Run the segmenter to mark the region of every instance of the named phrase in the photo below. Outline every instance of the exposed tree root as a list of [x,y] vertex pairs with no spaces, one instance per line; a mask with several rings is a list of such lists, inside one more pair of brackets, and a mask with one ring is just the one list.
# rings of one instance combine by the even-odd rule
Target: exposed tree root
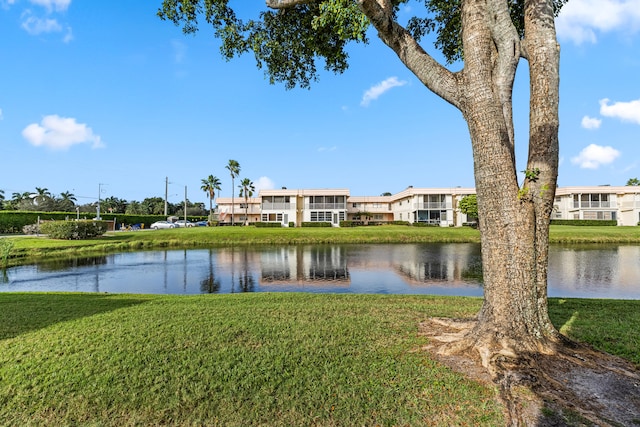
[[444,319],[430,319],[420,325],[421,333],[430,338],[430,344],[424,348],[437,360],[475,380],[495,384],[499,398],[504,404],[508,426],[640,426],[640,372],[630,363],[624,360],[563,339],[551,347],[539,348],[527,348],[520,343],[472,335],[475,321]]

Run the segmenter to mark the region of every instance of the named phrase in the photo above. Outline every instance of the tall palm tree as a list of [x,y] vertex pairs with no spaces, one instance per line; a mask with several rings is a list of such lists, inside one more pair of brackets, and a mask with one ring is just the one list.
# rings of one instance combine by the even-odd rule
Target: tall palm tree
[[254,183],[248,178],[243,178],[239,186],[240,190],[239,195],[244,198],[245,202],[245,225],[248,225],[249,221],[248,220],[248,199],[253,196],[255,189]]
[[0,209],[4,208],[3,207],[4,201],[4,190],[0,189]]
[[47,188],[45,188],[35,187],[36,191],[35,200],[38,205],[42,204],[43,202],[49,198],[51,198],[51,194]]
[[210,209],[209,216],[211,221],[212,215],[212,201],[215,197],[216,193],[215,193],[217,189],[218,193],[221,189],[221,182],[219,178],[210,174],[206,179],[201,180],[202,185],[201,186],[201,190],[207,193],[209,199]]
[[228,160],[228,164],[225,168],[229,170],[232,180],[232,198],[231,219],[231,223],[233,226],[234,222],[234,179],[238,176],[240,171],[240,167],[239,163],[235,160]]
[[74,209],[75,207],[75,203],[77,200],[74,194],[70,192],[66,191],[61,193],[58,205],[61,211],[70,211]]

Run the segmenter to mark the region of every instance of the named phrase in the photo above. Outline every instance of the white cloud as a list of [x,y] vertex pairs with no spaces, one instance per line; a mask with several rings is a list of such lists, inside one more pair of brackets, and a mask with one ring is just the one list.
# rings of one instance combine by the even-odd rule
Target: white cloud
[[390,77],[367,90],[364,94],[360,104],[361,106],[365,107],[369,105],[371,101],[375,100],[380,97],[380,96],[394,87],[404,86],[408,82],[404,81],[399,81],[397,77]]
[[571,159],[571,162],[578,165],[582,168],[589,169],[596,169],[603,165],[612,163],[620,154],[620,152],[612,147],[608,146],[600,146],[595,144],[591,144],[582,150],[578,156]]
[[327,152],[336,151],[338,146],[326,147],[322,146],[324,147],[319,147],[317,151],[320,152]]
[[65,36],[63,37],[63,41],[64,43],[68,43],[73,40],[73,35],[71,27],[67,27],[67,30]]
[[610,99],[602,99],[600,102],[600,112],[602,116],[618,118],[623,121],[628,121],[633,123],[640,124],[640,99],[627,102],[616,102],[610,105],[609,106]]
[[91,128],[85,124],[77,123],[75,118],[66,118],[55,115],[48,115],[43,118],[41,124],[34,123],[27,126],[22,132],[23,137],[30,143],[35,146],[44,146],[56,150],[65,150],[76,144],[91,143],[93,148],[100,148],[104,146],[99,135],[94,134]]
[[3,112],[1,108],[0,111],[0,120],[3,120]]
[[581,124],[583,128],[591,130],[594,129],[598,129],[600,126],[602,122],[603,121],[597,118],[593,118],[588,116],[584,116],[582,119]]
[[187,47],[186,44],[180,41],[176,40],[172,40],[171,43],[174,55],[174,61],[179,64],[183,62],[186,56],[187,51]]
[[71,0],[28,0],[33,4],[41,6],[45,8],[50,12],[54,10],[57,11],[66,11],[71,3]]
[[556,21],[556,27],[559,38],[569,39],[578,45],[587,42],[594,43],[598,40],[596,34],[614,31],[621,31],[633,33],[640,29],[640,0],[571,0],[564,5]]
[[265,176],[259,178],[258,179],[254,184],[257,193],[261,190],[265,190],[274,189],[275,185],[273,181],[269,178]]
[[62,26],[58,23],[56,19],[48,19],[50,18],[42,19],[34,16],[30,15],[23,20],[21,27],[31,35],[38,35],[44,33],[58,32],[62,31]]

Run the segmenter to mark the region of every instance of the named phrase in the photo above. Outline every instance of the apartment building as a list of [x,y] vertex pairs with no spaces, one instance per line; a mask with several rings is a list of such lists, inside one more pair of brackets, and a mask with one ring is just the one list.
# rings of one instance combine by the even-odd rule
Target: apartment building
[[[457,208],[462,197],[475,193],[475,188],[416,188],[409,186],[405,190],[389,196],[351,196],[348,189],[299,189],[261,190],[257,197],[248,199],[246,207],[244,198],[235,198],[232,208],[231,198],[220,198],[216,199],[218,218],[222,225],[230,224],[233,209],[235,224],[262,222],[275,222],[285,226],[299,226],[304,222],[327,222],[336,227],[344,220],[355,220],[367,223],[382,223],[394,221],[406,221],[410,223],[427,223],[446,227],[463,225],[471,220]],[[616,220],[619,225],[628,226],[637,225],[640,221],[640,186],[602,186],[586,187],[561,187],[557,189],[552,219],[575,219]]]

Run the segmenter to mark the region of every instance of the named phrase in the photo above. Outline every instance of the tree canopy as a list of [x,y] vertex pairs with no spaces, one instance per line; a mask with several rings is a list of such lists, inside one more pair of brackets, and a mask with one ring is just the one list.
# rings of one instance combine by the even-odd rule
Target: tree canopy
[[[256,18],[241,19],[228,0],[164,0],[157,14],[161,19],[170,21],[181,27],[185,34],[193,34],[199,30],[199,21],[203,20],[213,28],[215,35],[221,42],[221,54],[227,60],[252,51],[258,68],[263,68],[271,83],[282,82],[289,89],[299,86],[307,89],[318,78],[319,66],[334,73],[343,73],[348,67],[348,55],[346,48],[349,43],[369,43],[367,32],[371,24],[371,17],[363,12],[361,0],[267,0],[265,4],[273,10],[261,10]],[[449,64],[463,58],[461,32],[461,0],[423,0],[427,15],[411,17],[406,24],[406,30],[418,43],[426,34],[435,34],[434,46],[442,52]],[[510,16],[521,39],[524,35],[524,0],[508,0]],[[401,6],[411,0],[386,0],[380,2],[390,9],[385,11],[389,19],[395,20]],[[567,0],[551,0],[556,15]]]

